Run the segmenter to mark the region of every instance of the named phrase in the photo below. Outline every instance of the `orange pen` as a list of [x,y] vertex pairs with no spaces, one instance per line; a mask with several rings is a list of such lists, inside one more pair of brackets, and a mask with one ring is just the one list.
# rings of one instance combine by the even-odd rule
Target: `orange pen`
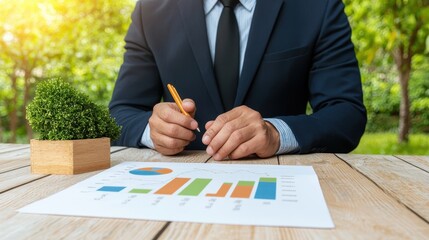
[[[179,108],[182,113],[187,116],[191,117],[188,112],[185,111],[182,105],[182,98],[181,100],[180,96],[175,88],[172,84],[167,84],[167,87],[174,100],[176,104]],[[199,128],[195,129],[199,132],[200,132],[200,130]]]

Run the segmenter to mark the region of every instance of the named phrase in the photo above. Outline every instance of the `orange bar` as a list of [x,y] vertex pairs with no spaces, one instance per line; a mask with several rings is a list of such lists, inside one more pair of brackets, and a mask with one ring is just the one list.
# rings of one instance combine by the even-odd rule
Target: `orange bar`
[[208,197],[225,197],[230,188],[231,188],[232,184],[233,183],[224,183],[217,192],[218,193],[209,193],[205,195]]
[[232,198],[249,198],[251,194],[254,184],[254,182],[252,181],[239,181],[237,185],[231,195]]
[[189,178],[176,178],[174,179],[162,187],[162,188],[155,192],[155,194],[165,194],[170,195],[174,193],[175,192],[187,182],[191,179]]
[[237,186],[232,193],[231,197],[234,198],[249,198],[253,188],[253,186]]

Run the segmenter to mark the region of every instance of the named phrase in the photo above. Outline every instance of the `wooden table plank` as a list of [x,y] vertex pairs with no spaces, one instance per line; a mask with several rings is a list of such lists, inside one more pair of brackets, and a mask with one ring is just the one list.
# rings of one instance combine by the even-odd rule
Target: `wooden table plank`
[[245,158],[238,160],[226,160],[218,161],[211,159],[209,159],[208,163],[228,164],[262,164],[273,165],[277,165],[279,164],[277,155],[276,157],[275,155],[274,157],[262,159],[260,159],[256,157],[249,158]]
[[121,150],[126,149],[126,147],[120,146],[111,146],[110,151],[112,152],[110,153],[116,152]]
[[[171,222],[165,230],[160,234],[160,239],[281,239],[280,231],[272,231],[277,228],[267,227],[245,226],[213,224],[206,224],[182,222]],[[207,163],[228,164],[259,164],[278,165],[278,157],[271,157],[273,158],[261,159],[250,158],[241,160],[231,160],[217,161],[210,159]]]
[[29,165],[26,167],[21,168],[1,174],[0,175],[0,193],[1,193],[16,187],[27,183],[44,177],[48,175],[35,174],[31,174]]
[[[51,238],[60,239],[64,238],[79,239],[104,239],[108,238],[121,239],[140,239],[153,238],[165,226],[166,222],[109,219],[59,216],[28,214],[17,213],[18,209],[30,203],[44,198],[79,182],[100,172],[99,171],[76,175],[51,175],[30,183],[0,194],[0,236],[9,239],[40,239]],[[148,156],[156,156],[149,159],[154,161],[158,160],[163,161],[164,159],[159,155],[144,151],[140,149],[130,149],[113,153],[111,158],[113,164],[117,164],[130,156],[134,156],[136,161],[141,155],[142,160],[147,160]],[[189,158],[193,158],[197,161],[197,157],[193,156],[186,157],[186,159],[182,156],[173,159],[185,161]]]
[[148,149],[129,148],[120,152],[122,153],[118,155],[112,163],[112,167],[113,166],[122,162],[128,161],[130,162],[134,161],[155,162],[181,162],[198,163],[202,163],[207,161],[211,157],[202,151],[185,151],[178,155],[172,156],[165,156],[161,154],[154,150]]
[[[28,148],[21,149],[19,150],[9,151],[6,153],[0,153],[0,193],[1,193],[13,188],[35,180],[36,180],[44,177],[48,175],[36,174],[31,174],[30,161],[30,153]],[[115,152],[123,150],[126,147],[111,147],[111,152]],[[11,160],[4,160],[9,159]],[[29,147],[29,145],[26,146]]]
[[345,155],[338,155],[341,158],[358,171],[365,175],[386,192],[420,216],[429,223],[429,173],[413,166],[393,156],[373,155]]
[[401,159],[429,173],[429,156],[408,156],[398,155],[400,156],[396,156],[396,157]]
[[30,165],[30,148],[24,148],[22,149],[0,153],[0,174],[6,172],[28,166]]
[[29,144],[10,144],[0,143],[0,153],[8,152],[22,149],[27,148],[29,148]]
[[[17,150],[4,152],[5,153],[0,153],[0,174],[6,172],[8,172],[12,170],[22,168],[28,166],[30,166],[30,149],[28,144],[26,148],[22,148]],[[111,147],[111,152],[116,152],[126,148],[124,147],[119,147],[113,146],[115,147]]]
[[151,238],[157,234],[166,223],[160,222],[141,221],[91,218],[59,216],[28,214],[24,214],[15,212],[20,208],[34,201],[41,199],[81,181],[94,174],[87,173],[73,176],[50,176],[28,184],[22,187],[14,189],[0,195],[0,235],[6,239],[45,239],[49,238],[60,239],[66,238],[75,239],[104,239],[108,238],[123,239],[140,239]]
[[312,154],[314,155],[292,156],[284,156],[280,157],[280,164],[291,165],[312,165],[318,175],[321,186],[336,228],[331,230],[319,230],[307,231],[303,229],[281,229],[287,235],[299,237],[308,236],[308,238],[345,239],[355,238],[364,239],[423,239],[427,237],[429,233],[429,225],[424,221],[392,198],[376,185],[371,182],[371,180],[360,174],[332,154]]
[[171,222],[162,234],[159,239],[193,239],[216,240],[220,239],[225,240],[235,239],[240,240],[244,239],[249,240],[253,239],[257,240],[262,239],[294,239],[290,237],[282,235],[281,228],[274,227],[252,226],[231,225],[213,224],[204,224],[181,222]]

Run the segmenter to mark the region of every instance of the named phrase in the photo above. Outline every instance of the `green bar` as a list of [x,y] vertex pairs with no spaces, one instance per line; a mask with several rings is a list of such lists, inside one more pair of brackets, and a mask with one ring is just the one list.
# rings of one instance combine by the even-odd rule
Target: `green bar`
[[254,181],[239,181],[237,185],[238,186],[254,186]]
[[276,178],[267,178],[261,177],[260,180],[260,182],[274,182],[275,183],[276,182]]
[[129,193],[133,193],[146,194],[150,192],[152,190],[150,189],[131,189],[133,190],[129,191]]
[[203,190],[211,181],[213,179],[206,179],[198,178],[193,181],[183,190],[179,193],[179,195],[186,196],[198,196]]

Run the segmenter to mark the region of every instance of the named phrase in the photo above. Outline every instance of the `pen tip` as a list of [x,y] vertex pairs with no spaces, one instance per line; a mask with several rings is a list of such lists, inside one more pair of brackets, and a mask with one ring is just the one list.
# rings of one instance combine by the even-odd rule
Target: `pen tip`
[[201,132],[199,128],[195,129],[199,132]]

